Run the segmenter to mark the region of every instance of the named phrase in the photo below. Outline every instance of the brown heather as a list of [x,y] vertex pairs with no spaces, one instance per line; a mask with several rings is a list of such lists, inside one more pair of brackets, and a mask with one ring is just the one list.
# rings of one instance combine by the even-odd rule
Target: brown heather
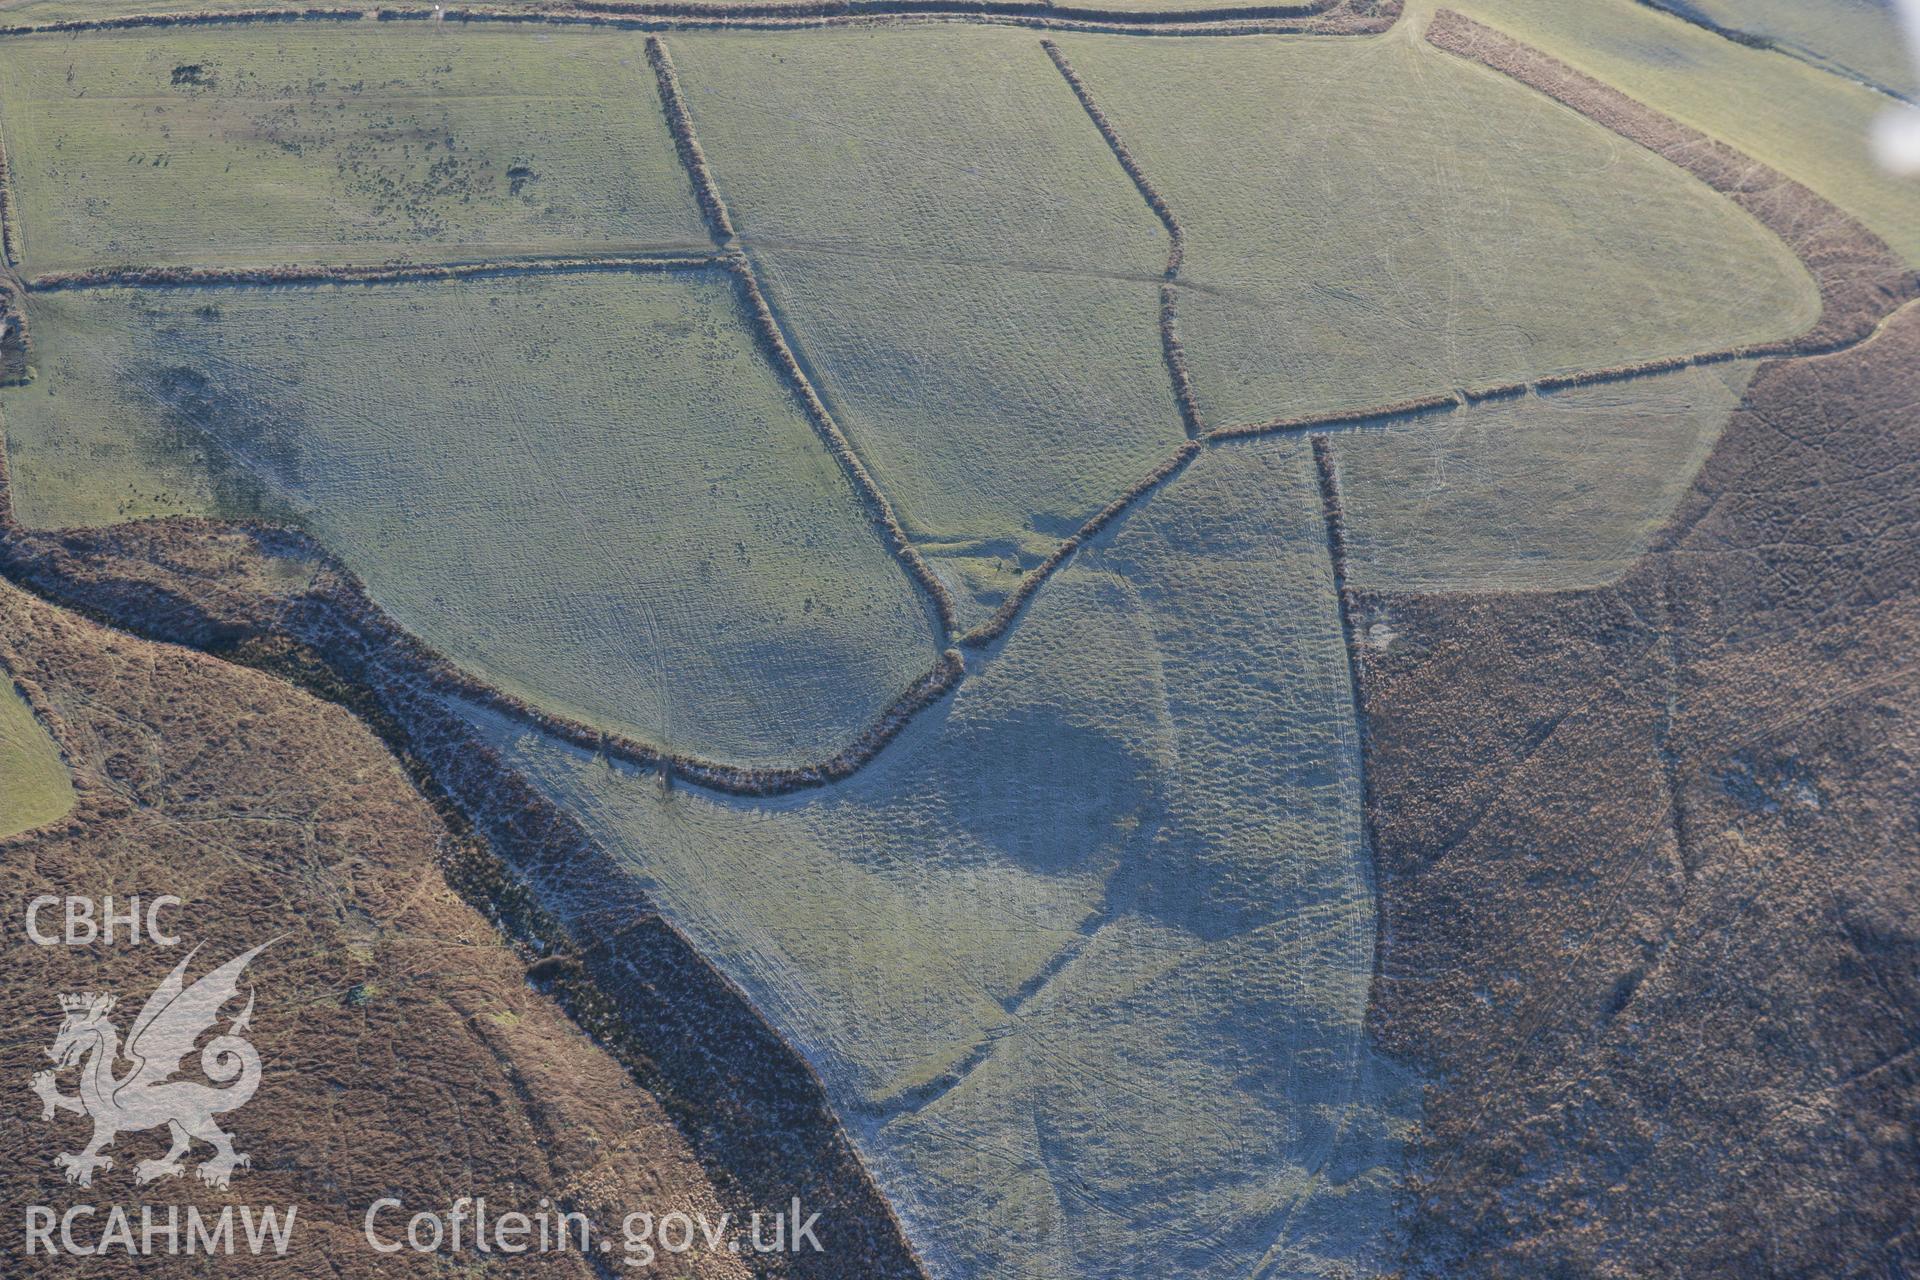
[[679,779],[762,794],[825,782],[897,732],[914,712],[939,697],[959,673],[953,652],[839,761],[805,769],[750,771],[667,754],[553,719],[460,673],[386,617],[350,574],[303,534],[257,523],[172,518],[137,521],[105,529],[35,534],[12,523],[0,471],[0,575],[78,613],[131,633],[261,668],[345,707],[383,739],[448,825],[475,838],[446,865],[448,878],[480,911],[533,954],[565,956],[551,989],[568,1013],[666,1106],[728,1207],[740,1211],[782,1204],[793,1194],[824,1210],[820,1231],[826,1254],[788,1259],[788,1276],[918,1277],[921,1272],[895,1220],[845,1137],[810,1066],[658,910],[579,825],[507,766],[446,700],[462,697]]
[[1568,592],[1356,595],[1356,622],[1390,627],[1387,643],[1358,645],[1368,819],[1383,917],[1370,1020],[1385,1047],[1431,1072],[1411,1183],[1411,1277],[1898,1275],[1911,1266],[1920,1187],[1913,1177],[1912,1101],[1920,1087],[1910,1011],[1920,1006],[1920,813],[1911,802],[1920,768],[1920,679],[1911,656],[1920,639],[1920,493],[1912,371],[1920,365],[1920,305],[1910,305],[1846,352],[1766,362],[1673,518],[1647,554],[1614,586]]

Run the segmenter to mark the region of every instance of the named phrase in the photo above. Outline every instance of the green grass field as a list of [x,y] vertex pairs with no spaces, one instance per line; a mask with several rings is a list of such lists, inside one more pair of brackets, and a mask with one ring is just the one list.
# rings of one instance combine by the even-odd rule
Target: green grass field
[[1895,10],[1895,0],[1663,0],[1663,6],[1731,28],[1776,40],[1784,47],[1830,67],[1840,74],[1862,78],[1894,92],[1910,94],[1916,92],[1915,71]]
[[24,27],[64,21],[85,21],[136,14],[166,14],[226,12],[263,9],[301,9],[312,7],[297,0],[0,0],[0,28]]
[[1159,347],[1157,290],[1151,285],[1094,276],[877,257],[781,251],[762,255],[763,280],[829,392],[838,416],[934,566],[958,589],[965,621],[973,621],[1058,541],[1178,446],[1183,434]]
[[638,35],[616,32],[556,33],[535,28],[474,30],[424,23],[306,24],[19,38],[0,41],[0,116],[21,217],[24,267],[30,272],[125,264],[377,261],[707,244],[689,182],[679,168]]
[[[1866,143],[1873,119],[1890,104],[1884,96],[1782,54],[1748,48],[1630,0],[1444,0],[1449,6],[1544,50],[1662,112],[1734,146],[1809,187],[1861,219],[1910,262],[1920,267],[1920,226],[1914,184],[1878,169]],[[1410,0],[1410,23],[1439,6],[1439,0]]]
[[692,34],[671,39],[690,109],[722,193],[802,356],[817,373],[820,387],[915,537],[959,553],[951,575],[990,599],[1005,583],[995,564],[1040,554],[1181,442],[1181,428],[1158,351],[1157,288],[1168,239],[1029,31],[944,26],[887,30],[857,29],[795,36]]
[[1198,395],[1210,426],[1223,426],[1796,334],[1819,314],[1813,280],[1774,235],[1689,175],[1536,93],[1418,43],[1402,30],[1369,40],[1263,37],[1201,42],[1074,36],[1060,42],[1187,231],[1179,316]]
[[[0,739],[0,839],[56,820],[71,809],[76,799],[69,773],[54,742],[15,688],[4,667],[0,666]],[[9,590],[0,586],[0,599]]]
[[517,760],[629,861],[678,921],[810,1056],[936,1274],[1012,1277],[1149,1274],[1207,1277],[1321,1273],[1330,1260],[1361,1266],[1383,1259],[1403,1095],[1361,1037],[1374,934],[1368,870],[1360,833],[1357,737],[1314,480],[1305,442],[1281,440],[1212,454],[1089,549],[1046,588],[996,660],[853,780],[823,792],[737,805],[627,774],[494,722],[491,730]]
[[1334,437],[1346,517],[1349,579],[1355,586],[1395,591],[1562,590],[1600,585],[1623,574],[1676,506],[1734,410],[1756,366],[1739,362],[1477,406],[1464,411],[1343,432]]
[[923,608],[805,419],[747,335],[729,277],[711,272],[668,276],[623,274],[399,285],[57,293],[35,299],[39,381],[1,393],[20,518],[40,526],[106,522],[159,510],[257,511],[306,523],[352,566],[404,624],[466,667],[549,708],[685,750],[753,762],[809,758],[843,744],[931,663],[936,652]]
[[[791,796],[735,801],[618,766],[471,707],[473,722],[610,850],[808,1059],[935,1277],[1332,1277],[1389,1272],[1417,1090],[1370,1050],[1364,1022],[1377,940],[1351,679],[1310,445],[1278,435],[1214,448],[1083,547],[964,680],[848,781]],[[938,653],[927,610],[744,322],[731,277],[711,271],[536,275],[403,284],[29,292],[35,381],[0,391],[18,517],[41,529],[180,513],[261,515],[312,529],[410,630],[483,679],[565,716],[743,765],[818,759],[854,738]],[[1169,238],[1029,29],[935,22],[781,32],[673,31],[668,39],[706,160],[797,356],[915,540],[975,622],[1059,541],[1184,441],[1157,327]],[[1777,237],[1686,173],[1527,88],[1422,43],[1427,1],[1383,38],[1062,36],[1059,42],[1186,229],[1178,323],[1208,426],[1225,426],[1794,335],[1817,317],[1814,283]],[[627,251],[708,245],[636,32],[353,22],[0,40],[0,102],[29,272],[108,264],[335,262]],[[1618,577],[1676,505],[1754,373],[1731,363],[1336,433],[1352,586],[1385,590],[1559,590]],[[1871,114],[1844,80],[1617,0],[1457,0],[1460,7],[1778,165],[1887,231],[1913,211],[1840,146]],[[18,699],[0,692],[0,828],[72,799],[58,756]],[[87,15],[77,0],[0,4],[0,23]]]

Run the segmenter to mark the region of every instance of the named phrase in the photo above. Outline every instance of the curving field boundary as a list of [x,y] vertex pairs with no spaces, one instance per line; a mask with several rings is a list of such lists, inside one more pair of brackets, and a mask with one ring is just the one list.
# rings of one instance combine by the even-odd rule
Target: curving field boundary
[[156,27],[219,26],[290,22],[429,21],[597,26],[650,31],[707,28],[783,29],[921,20],[1012,25],[1044,29],[1143,35],[1231,35],[1288,33],[1342,35],[1376,34],[1390,28],[1399,16],[1403,0],[1313,0],[1307,3],[1197,9],[1135,10],[1049,4],[1035,0],[803,0],[763,4],[702,3],[697,0],[663,0],[659,3],[582,0],[553,7],[503,8],[380,8],[371,10],[321,7],[124,15],[0,28],[0,37],[130,30]]
[[[1442,10],[1427,28],[1426,39],[1435,47],[1482,64],[1540,92],[1677,165],[1734,202],[1782,239],[1807,266],[1819,287],[1823,312],[1813,328],[1797,339],[1748,346],[1714,354],[1717,359],[1825,354],[1865,339],[1886,315],[1916,294],[1916,276],[1878,236],[1823,197],[1738,150],[1682,124],[1542,52],[1450,10]],[[1609,371],[1603,370],[1589,380],[1604,380]]]
[[[552,991],[567,1013],[667,1107],[731,1208],[745,1212],[798,1194],[827,1208],[821,1229],[839,1237],[816,1264],[797,1257],[793,1275],[825,1280],[850,1273],[907,1280],[925,1276],[903,1230],[846,1136],[812,1067],[569,814],[532,787],[443,699],[474,690],[457,680],[450,686],[430,655],[371,604],[357,582],[305,534],[257,522],[161,519],[49,535],[22,530],[12,520],[4,455],[0,455],[0,573],[48,600],[112,627],[264,669],[344,706],[384,741],[456,835],[475,831],[498,860],[453,853],[446,864],[449,882],[503,931],[556,960]],[[310,571],[308,587],[288,589],[286,567]],[[87,821],[84,804],[55,828]]]
[[1634,379],[1733,360],[1830,354],[1864,342],[1898,308],[1920,294],[1920,274],[1907,266],[1873,231],[1820,195],[1736,149],[1680,123],[1536,49],[1451,10],[1441,10],[1428,25],[1425,39],[1437,48],[1494,70],[1542,93],[1681,168],[1745,210],[1786,244],[1815,280],[1823,308],[1813,327],[1798,337],[1464,389],[1379,406],[1216,429],[1205,438],[1211,441],[1310,431],[1327,426],[1366,424],[1453,410],[1486,401]]
[[[949,648],[854,741],[824,761],[785,767],[747,767],[665,750],[542,710],[464,671],[403,627],[370,597],[361,580],[308,533],[263,521],[160,516],[94,529],[31,531],[15,522],[0,470],[0,572],[51,599],[124,618],[149,619],[142,633],[201,647],[244,639],[285,639],[330,653],[344,644],[377,683],[461,699],[506,714],[567,743],[727,794],[765,797],[825,785],[856,772],[923,709],[951,691],[963,672],[960,654]],[[178,621],[187,601],[174,571],[192,559],[196,544],[235,540],[266,554],[314,566],[310,582],[297,592],[274,600],[272,609],[252,606],[232,592],[218,598],[226,619],[217,627],[196,629]],[[66,584],[93,583],[97,600],[69,599]],[[145,578],[128,566],[150,556],[154,573]],[[116,564],[111,592],[103,586],[102,565]]]
[[[648,52],[674,139],[718,247],[714,253],[637,258],[321,268],[163,268],[73,273],[31,281],[34,290],[97,286],[180,287],[446,278],[538,271],[725,269],[735,276],[757,340],[782,373],[866,506],[890,550],[932,603],[945,647],[927,672],[899,696],[864,733],[828,759],[783,767],[745,767],[678,753],[545,712],[461,672],[386,616],[349,572],[308,542],[307,553],[328,561],[322,596],[408,680],[499,710],[574,745],[727,794],[768,797],[846,779],[872,759],[921,711],[936,703],[965,678],[961,649],[984,650],[1005,636],[1043,586],[1085,543],[1181,472],[1205,448],[1273,434],[1309,434],[1320,476],[1324,519],[1345,621],[1344,531],[1328,430],[1445,413],[1481,402],[1633,378],[1734,359],[1815,354],[1843,349],[1870,337],[1889,314],[1920,293],[1920,278],[1856,220],[1799,184],[1512,39],[1448,10],[1430,24],[1427,37],[1435,46],[1510,75],[1678,164],[1741,205],[1788,244],[1818,282],[1823,312],[1813,328],[1797,339],[1465,389],[1385,404],[1206,431],[1198,419],[1172,319],[1171,297],[1185,247],[1181,224],[1070,63],[1050,39],[1040,42],[1132,182],[1170,234],[1171,245],[1161,297],[1167,365],[1192,438],[1089,519],[1027,575],[987,621],[958,636],[954,598],[908,539],[892,508],[813,386],[762,290],[749,257],[733,243],[733,224],[696,138],[664,40],[649,38]],[[37,535],[15,528],[8,513],[1,569],[50,587],[101,552],[111,531]],[[175,519],[114,528],[167,527],[166,540],[267,525]]]

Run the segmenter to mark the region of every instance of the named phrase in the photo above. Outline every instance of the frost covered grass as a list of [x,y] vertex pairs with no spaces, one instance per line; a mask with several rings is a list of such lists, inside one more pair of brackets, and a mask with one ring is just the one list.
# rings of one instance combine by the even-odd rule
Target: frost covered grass
[[946,27],[834,30],[800,36],[694,32],[671,42],[691,114],[730,214],[802,359],[908,529],[974,604],[965,621],[978,621],[1020,572],[1180,443],[1183,433],[1159,352],[1157,286],[1167,253],[1166,235],[1029,31]]
[[122,264],[330,262],[706,246],[690,183],[678,165],[639,35],[621,32],[557,33],[530,28],[471,30],[439,24],[369,22],[221,27],[17,37],[0,41],[0,120],[12,173],[24,267],[29,273]]
[[34,309],[40,380],[2,394],[20,518],[43,528],[160,513],[259,514],[306,524],[346,561],[402,623],[463,666],[542,707],[682,751],[750,764],[810,759],[839,747],[930,666],[937,652],[925,611],[819,440],[746,331],[731,277],[716,271],[268,289],[87,291],[40,295]]
[[1275,440],[1211,454],[1093,542],[1047,586],[991,663],[855,779],[774,802],[729,802],[624,772],[484,716],[494,740],[627,862],[674,918],[811,1058],[918,1246],[940,1276],[1246,1276],[1265,1261],[1285,1273],[1384,1264],[1405,1097],[1391,1071],[1368,1054],[1362,1029],[1373,947],[1372,901],[1359,822],[1358,741],[1311,460],[1303,440]]
[[1812,279],[1779,238],[1689,174],[1537,93],[1395,34],[1369,39],[1254,37],[1199,43],[1066,35],[1059,42],[1182,224],[1186,236],[1178,319],[1202,412],[1213,428],[1791,336],[1812,326],[1820,307]]
[[1749,361],[1692,368],[1625,382],[1487,402],[1444,415],[1427,416],[1339,433],[1332,437],[1344,499],[1349,577],[1353,586],[1383,591],[1556,590],[1601,585],[1628,569],[1675,507],[1728,422],[1756,365]]

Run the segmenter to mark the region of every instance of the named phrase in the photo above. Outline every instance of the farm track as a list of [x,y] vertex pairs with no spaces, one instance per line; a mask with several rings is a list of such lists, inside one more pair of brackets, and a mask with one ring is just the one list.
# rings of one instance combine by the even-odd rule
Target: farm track
[[517,9],[419,8],[350,9],[346,8],[264,9],[172,14],[137,14],[0,28],[0,38],[149,28],[307,22],[346,23],[363,21],[400,22],[519,23],[657,31],[715,28],[779,30],[913,21],[968,22],[1058,30],[1138,35],[1375,34],[1389,29],[1401,13],[1399,0],[1311,0],[1307,3],[1183,10],[1129,10],[1002,0],[811,0],[762,4],[657,3],[582,0],[562,7]]

